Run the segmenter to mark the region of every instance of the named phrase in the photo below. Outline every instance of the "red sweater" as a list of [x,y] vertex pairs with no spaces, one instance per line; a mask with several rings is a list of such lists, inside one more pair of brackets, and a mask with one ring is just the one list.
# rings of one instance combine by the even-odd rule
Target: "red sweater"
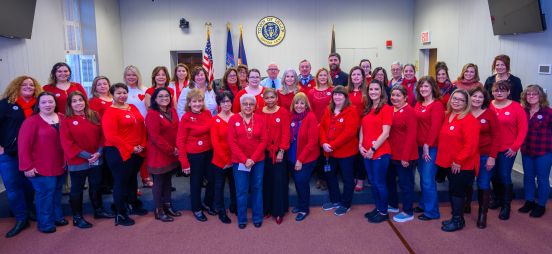
[[459,119],[456,115],[453,120],[449,123],[449,115],[447,115],[439,133],[439,140],[436,164],[444,168],[450,168],[453,162],[460,165],[461,170],[475,170],[477,175],[479,168],[479,153],[478,149],[479,145],[479,131],[480,125],[472,114],[467,114],[463,119]]
[[327,143],[332,147],[333,151],[328,155],[335,158],[345,158],[358,154],[358,146],[359,142],[358,137],[358,130],[360,122],[355,107],[351,106],[347,107],[338,114],[337,115],[331,114],[329,108],[325,111],[320,124],[320,145]]
[[316,83],[317,82],[313,79],[312,79],[305,85],[303,85],[301,81],[298,82],[298,86],[301,87],[301,92],[305,93],[305,95],[308,95],[311,90],[315,89]]
[[113,107],[109,107],[104,113],[104,117],[102,119],[102,128],[105,138],[105,146],[112,146],[118,149],[124,162],[129,159],[134,151],[134,147],[140,145],[146,148],[146,131],[143,117],[138,109],[134,105],[130,104],[128,109],[121,109]]
[[228,165],[232,164],[231,157],[231,151],[228,142],[228,123],[218,116],[215,116],[212,120],[210,131],[210,135],[213,148],[213,156],[212,163],[219,168],[223,168]]
[[[246,89],[241,89],[237,94],[232,105],[232,109],[233,113],[239,113],[241,110],[240,98],[245,94],[246,94]],[[255,96],[256,100],[256,108],[255,113],[261,113],[264,106],[264,102],[263,95],[265,89],[266,88],[262,87],[261,93]]]
[[[387,125],[391,126],[393,121],[393,107],[386,104],[384,104],[379,113],[375,115],[375,110],[373,109],[366,115],[362,119],[361,125],[362,127],[363,140],[361,142],[362,146],[368,151],[376,141],[383,131],[383,126]],[[376,159],[386,154],[391,154],[391,148],[387,138],[382,145],[377,149],[373,155],[372,159]]]
[[511,100],[511,104],[501,109],[494,107],[493,103],[491,103],[489,109],[495,112],[497,116],[499,125],[501,126],[499,131],[500,135],[501,144],[499,146],[499,152],[502,152],[508,149],[512,149],[516,153],[523,143],[525,138],[528,131],[528,123],[527,116],[524,110],[518,102],[512,101]]
[[172,119],[168,119],[160,112],[152,109],[148,110],[145,121],[148,136],[147,163],[148,170],[153,174],[162,174],[170,171],[178,167],[178,157],[174,153],[176,146],[176,142],[179,123],[178,116],[175,109],[171,108],[170,112]]
[[367,102],[363,100],[362,92],[360,91],[353,91],[349,93],[349,98],[353,106],[355,106],[357,112],[360,120],[361,119],[363,118],[363,113],[364,113]]
[[292,102],[295,95],[295,93],[291,92],[290,92],[287,94],[283,95],[279,89],[278,91],[278,105],[288,111],[290,111]]
[[417,122],[417,145],[421,147],[425,144],[429,145],[431,147],[437,146],[437,140],[439,131],[443,122],[445,111],[443,104],[436,100],[424,107],[421,102],[417,102],[414,109],[416,114]]
[[289,149],[290,143],[290,124],[289,111],[281,107],[274,113],[261,113],[265,118],[267,133],[267,145],[266,150],[268,151],[271,158],[274,163],[277,153],[279,149],[285,150]]
[[487,108],[477,119],[480,125],[479,151],[480,155],[484,155],[489,156],[496,159],[499,151],[500,139],[500,126],[495,112]]
[[95,98],[91,98],[89,102],[90,109],[94,110],[95,111],[99,114],[100,118],[102,118],[104,113],[107,108],[111,107],[112,103],[112,101],[107,101],[103,100],[98,97],[93,97]]
[[[72,117],[63,119],[60,124],[60,132],[61,144],[64,151],[65,158],[69,166],[73,165],[78,166],[81,170],[89,168],[89,164],[88,160],[93,153],[100,152],[103,147],[104,141],[101,126],[102,125],[93,123],[82,116],[74,116]],[[73,170],[70,167],[69,170]]]
[[457,88],[458,89],[462,89],[468,91],[475,87],[480,86],[484,86],[478,81],[474,81],[457,80],[453,81],[453,86]]
[[[19,171],[27,171],[35,168],[41,176],[58,176],[64,173],[65,162],[61,145],[59,132],[53,127],[41,118],[38,113],[26,119],[23,123],[19,131],[18,140],[18,149]],[[61,122],[63,116],[64,115],[58,114]]]
[[[309,112],[302,121],[298,131],[297,140],[297,160],[304,164],[316,161],[320,154],[319,137],[319,132],[318,123],[315,116],[313,112]],[[290,119],[292,118],[290,113]]]
[[318,122],[320,122],[331,100],[332,96],[333,87],[330,87],[326,89],[321,91],[320,91],[315,88],[314,88],[309,91],[308,96],[309,101],[312,111],[315,115],[317,118]]
[[[146,92],[144,93],[151,95],[149,96],[153,96],[154,93],[156,88],[150,87],[146,90]],[[171,97],[174,96],[174,89],[170,87],[165,87],[168,89],[171,96]]]
[[232,163],[245,163],[247,159],[252,159],[255,163],[264,160],[265,154],[264,152],[268,143],[267,127],[265,119],[262,115],[255,113],[248,126],[252,128],[251,134],[249,136],[246,129],[246,125],[241,115],[237,114],[233,115],[229,120],[228,127],[228,142],[232,152]]
[[416,141],[417,129],[417,121],[414,109],[410,105],[406,104],[404,107],[394,113],[393,117],[393,121],[389,137],[389,143],[392,148],[391,155],[391,160],[398,160],[409,161],[418,159],[418,150]]
[[58,113],[65,114],[66,105],[67,103],[68,95],[75,91],[80,91],[85,96],[85,100],[89,100],[87,98],[87,94],[85,90],[81,84],[73,82],[70,82],[70,86],[67,90],[63,90],[56,87],[55,85],[51,84],[45,85],[43,88],[44,91],[47,91],[53,93],[56,99],[56,108],[58,111]]
[[183,115],[179,126],[176,144],[178,148],[178,155],[183,169],[189,168],[190,166],[187,155],[188,153],[195,154],[208,151],[212,149],[210,134],[210,128],[212,116],[210,110],[203,110],[199,114],[191,112],[192,111],[187,112]]

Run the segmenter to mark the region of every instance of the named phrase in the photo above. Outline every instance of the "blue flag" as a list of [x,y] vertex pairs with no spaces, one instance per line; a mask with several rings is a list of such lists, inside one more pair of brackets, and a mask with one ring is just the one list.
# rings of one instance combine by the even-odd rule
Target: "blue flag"
[[226,60],[226,68],[234,67],[235,65],[232,40],[230,29],[230,24],[228,24],[227,27],[227,41]]
[[243,38],[242,34],[243,34],[242,28],[240,25],[240,34],[239,45],[238,60],[238,64],[245,65],[247,66],[247,61],[245,49],[244,50]]

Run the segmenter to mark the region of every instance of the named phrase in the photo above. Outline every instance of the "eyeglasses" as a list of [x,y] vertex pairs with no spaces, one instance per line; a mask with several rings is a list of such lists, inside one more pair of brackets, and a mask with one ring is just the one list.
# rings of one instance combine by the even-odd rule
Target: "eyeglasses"
[[237,77],[237,75],[235,74],[230,74],[226,77]]
[[492,93],[507,93],[508,91],[507,90],[499,89],[494,89],[493,88]]
[[229,100],[224,100],[219,103],[223,104],[226,103],[230,103],[233,101]]
[[241,105],[245,107],[251,107],[255,106],[255,103],[242,103]]
[[461,98],[453,97],[451,99],[452,102],[465,102],[467,101]]
[[539,93],[526,93],[526,96],[529,97],[538,97],[539,95]]
[[269,68],[268,71],[279,71],[279,69]]

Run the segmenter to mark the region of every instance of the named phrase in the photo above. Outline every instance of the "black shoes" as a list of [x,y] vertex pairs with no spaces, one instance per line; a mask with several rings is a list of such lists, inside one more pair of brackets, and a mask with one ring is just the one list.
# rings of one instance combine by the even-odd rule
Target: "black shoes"
[[373,210],[364,214],[364,217],[367,219],[371,218],[372,217],[373,217],[378,214],[378,211],[375,207]]
[[231,223],[231,219],[229,218],[225,212],[219,212],[218,215],[219,220],[223,223],[225,224],[229,224]]
[[104,219],[115,218],[115,215],[107,211],[103,208],[99,207],[101,208],[96,208],[94,212],[94,218],[97,219]]
[[245,229],[247,225],[248,224],[238,224],[239,229]]
[[174,218],[166,214],[163,208],[156,208],[154,212],[155,218],[157,220],[159,220],[163,222],[170,222],[174,221]]
[[29,223],[28,220],[23,220],[21,221],[17,221],[15,225],[11,230],[7,232],[5,236],[6,238],[10,238],[15,236],[18,234],[23,230],[28,227],[29,227]]
[[430,217],[429,217],[424,214],[422,214],[418,216],[418,219],[424,221],[429,221],[434,219]]
[[119,225],[126,226],[130,226],[135,224],[135,221],[129,217],[126,213],[120,213],[116,215],[115,220],[115,226]]
[[74,215],[73,218],[73,226],[77,227],[82,229],[91,228],[93,225],[84,219],[82,215]]
[[546,210],[544,206],[536,205],[534,209],[531,211],[530,216],[534,218],[538,218],[542,217],[543,214],[544,216],[545,210]]
[[203,222],[207,221],[207,218],[202,211],[197,211],[199,212],[193,212],[194,216],[198,221]]
[[178,217],[182,216],[182,213],[178,211],[174,211],[171,205],[171,203],[165,203],[163,206],[164,213],[172,217]]
[[262,222],[256,222],[258,223],[254,223],[254,225],[256,228],[260,228],[262,226]]
[[47,234],[56,232],[56,227],[52,227],[52,228],[44,230],[39,230],[40,232],[45,233]]
[[202,210],[207,212],[208,214],[212,216],[217,215],[217,211],[211,206],[207,206],[203,205],[202,208]]
[[381,223],[381,222],[389,220],[389,214],[383,214],[379,212],[377,212],[377,214],[373,216],[368,218],[368,222],[373,223]]
[[308,215],[308,213],[304,212],[298,212],[296,216],[295,220],[299,222],[299,221],[303,221]]
[[520,208],[519,207],[518,212],[523,213],[528,213],[532,211],[536,207],[536,203],[532,201],[525,201],[524,205]]
[[69,224],[69,222],[64,218],[61,219],[54,222],[55,226],[65,226]]
[[465,226],[465,222],[463,217],[459,216],[453,216],[451,220],[443,222],[443,226],[441,228],[443,231],[448,232],[453,232],[459,230],[460,230]]
[[415,213],[423,213],[424,211],[424,209],[423,209],[418,206],[414,208],[413,211]]
[[128,213],[132,215],[136,215],[143,216],[147,214],[148,212],[147,210],[142,207],[141,201],[138,200],[134,203],[136,204],[129,204],[127,205]]

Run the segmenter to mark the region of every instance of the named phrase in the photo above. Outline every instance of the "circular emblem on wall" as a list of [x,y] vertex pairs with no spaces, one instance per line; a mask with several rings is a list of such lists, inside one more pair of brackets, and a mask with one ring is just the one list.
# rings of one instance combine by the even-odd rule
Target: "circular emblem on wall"
[[275,46],[281,43],[285,36],[285,31],[286,33],[285,27],[283,23],[279,18],[272,16],[268,16],[261,19],[258,23],[256,29],[257,38],[258,38],[260,42],[266,46]]

